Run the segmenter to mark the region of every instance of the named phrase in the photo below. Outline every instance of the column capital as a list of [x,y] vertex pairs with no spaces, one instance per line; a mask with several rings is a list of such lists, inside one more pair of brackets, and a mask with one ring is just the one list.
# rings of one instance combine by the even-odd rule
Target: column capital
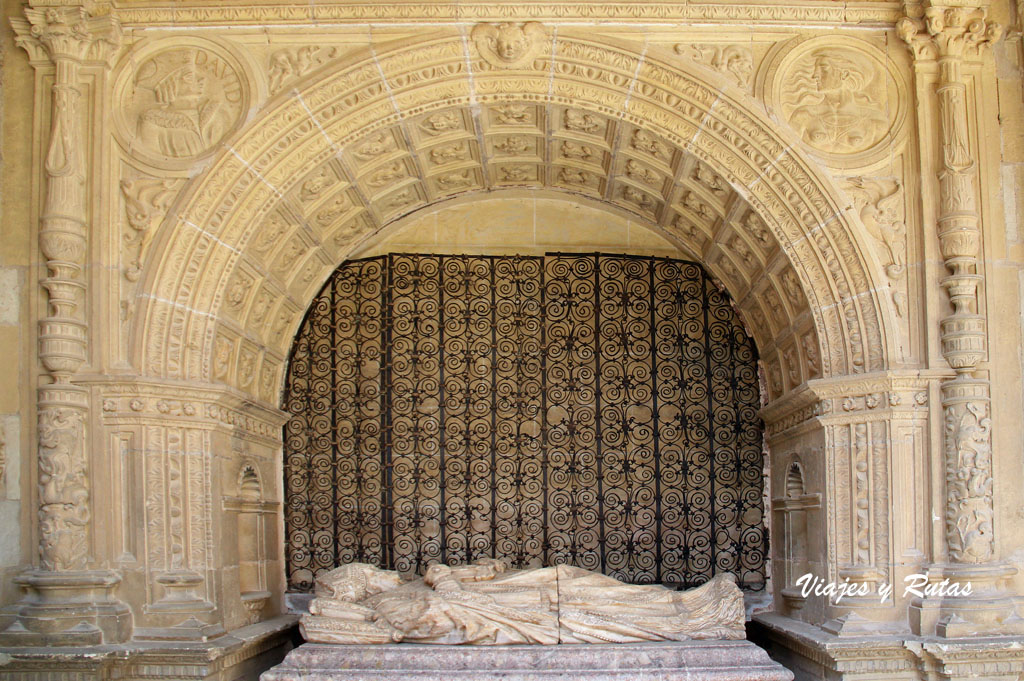
[[120,24],[116,17],[109,14],[97,16],[90,15],[83,6],[64,6],[41,9],[25,8],[25,19],[14,17],[11,21],[16,43],[28,52],[31,61],[35,64],[68,60],[80,63],[93,62],[109,66],[116,55],[122,36]]
[[929,59],[960,58],[978,56],[984,48],[998,41],[1004,33],[1004,28],[996,22],[987,19],[987,8],[983,6],[973,6],[952,2],[927,2],[908,7],[907,15],[896,23],[897,33],[908,45],[918,60]]

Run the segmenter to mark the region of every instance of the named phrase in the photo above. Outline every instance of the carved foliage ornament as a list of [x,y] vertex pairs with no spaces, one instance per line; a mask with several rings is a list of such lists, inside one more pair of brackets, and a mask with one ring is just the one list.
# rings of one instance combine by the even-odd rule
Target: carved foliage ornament
[[126,179],[121,181],[120,185],[125,202],[126,218],[128,228],[123,235],[124,245],[128,256],[124,274],[129,281],[136,282],[141,276],[142,266],[152,229],[160,222],[184,181],[171,179],[138,178],[130,180]]
[[951,558],[958,562],[983,562],[993,557],[993,527],[991,423],[987,413],[987,404],[981,400],[947,406],[945,412],[947,463],[946,479],[947,487],[947,538]]
[[547,35],[541,24],[537,22],[520,23],[480,24],[473,29],[472,38],[479,52],[486,62],[496,68],[526,68],[543,52],[547,42]]
[[38,418],[39,432],[39,484],[40,556],[43,567],[48,570],[85,570],[87,558],[87,529],[90,517],[84,448],[84,426],[82,414],[76,410],[64,408],[51,408],[41,411]]
[[249,91],[245,74],[238,60],[217,43],[199,38],[176,39],[171,47],[160,43],[141,49],[121,76],[117,87],[119,132],[132,152],[157,165],[181,165],[216,149],[225,138],[239,126],[248,107]]
[[753,64],[753,57],[750,49],[739,45],[730,45],[684,44],[675,45],[675,52],[713,69],[725,75],[734,81],[741,89],[749,86]]
[[907,232],[903,216],[903,191],[899,180],[877,180],[855,176],[844,183],[844,187],[849,193],[866,229],[880,247],[879,253],[892,289],[892,298],[897,314],[901,317],[905,317],[907,297],[904,273],[906,269]]
[[269,83],[271,93],[275,94],[287,84],[303,76],[330,61],[338,57],[338,48],[308,45],[302,47],[282,49],[275,52],[270,56],[268,73]]

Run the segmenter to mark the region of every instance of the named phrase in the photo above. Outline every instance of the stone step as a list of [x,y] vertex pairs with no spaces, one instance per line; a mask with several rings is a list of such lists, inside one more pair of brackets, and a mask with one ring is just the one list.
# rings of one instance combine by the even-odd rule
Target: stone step
[[586,644],[543,646],[514,645],[506,646],[453,646],[417,644],[355,645],[305,644],[290,652],[284,661],[261,676],[261,681],[463,681],[531,681],[539,679],[548,681],[792,681],[793,674],[770,659],[765,651],[748,641],[688,641],[627,644]]

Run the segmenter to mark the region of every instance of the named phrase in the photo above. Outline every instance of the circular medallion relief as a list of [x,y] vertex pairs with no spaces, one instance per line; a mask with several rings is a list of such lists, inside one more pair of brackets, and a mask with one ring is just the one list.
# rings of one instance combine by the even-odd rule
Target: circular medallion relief
[[244,71],[239,61],[221,45],[202,38],[187,37],[153,43],[135,53],[122,72],[116,86],[118,129],[123,141],[131,153],[157,165],[177,167],[188,164],[217,148],[222,141],[239,126],[248,107],[248,89]]
[[876,155],[885,152],[902,127],[905,116],[905,100],[895,74],[873,46],[860,40],[841,36],[805,39],[776,59],[768,74],[771,101],[774,108],[813,152],[838,165],[847,167],[872,161]]

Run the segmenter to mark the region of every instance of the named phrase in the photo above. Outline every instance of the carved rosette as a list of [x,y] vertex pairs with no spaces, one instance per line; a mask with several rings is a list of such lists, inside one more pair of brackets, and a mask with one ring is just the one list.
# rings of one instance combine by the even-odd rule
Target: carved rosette
[[907,42],[918,62],[937,61],[939,80],[936,90],[943,162],[939,174],[938,240],[944,261],[951,273],[941,281],[953,305],[953,313],[940,321],[942,352],[957,376],[943,385],[947,501],[946,536],[950,559],[958,563],[983,563],[994,556],[991,447],[990,388],[988,381],[972,378],[978,364],[986,356],[986,318],[978,312],[977,291],[983,277],[977,269],[983,229],[977,205],[977,162],[969,142],[967,82],[963,74],[963,62],[1000,37],[1001,28],[986,19],[985,8],[949,7],[928,3],[920,17],[905,17],[896,26],[901,37]]
[[87,359],[87,325],[82,321],[80,309],[86,286],[82,276],[88,242],[88,212],[86,178],[86,138],[81,129],[81,68],[88,63],[107,63],[120,40],[120,27],[111,16],[91,17],[82,6],[25,10],[25,19],[12,19],[18,44],[27,50],[34,63],[53,61],[55,72],[52,88],[52,111],[49,144],[45,158],[46,193],[40,221],[39,243],[48,273],[41,283],[48,294],[48,310],[39,323],[39,357],[52,382],[39,388],[38,437],[40,553],[42,567],[48,571],[84,570],[88,559],[89,491],[84,425],[87,394],[70,380]]

